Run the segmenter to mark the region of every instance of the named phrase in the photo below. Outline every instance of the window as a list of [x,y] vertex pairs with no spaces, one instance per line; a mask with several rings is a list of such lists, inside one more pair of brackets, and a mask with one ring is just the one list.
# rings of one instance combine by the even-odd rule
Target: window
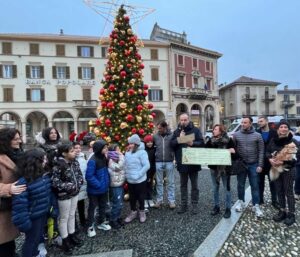
[[81,79],[94,79],[95,75],[94,74],[94,67],[78,67],[78,78]]
[[56,55],[59,56],[65,56],[65,45],[61,45],[59,44],[57,45],[56,46]]
[[199,78],[197,77],[193,77],[193,88],[198,88],[199,86],[198,81],[199,83]]
[[91,89],[88,89],[84,88],[83,90],[82,88],[83,100],[89,101],[90,99],[91,101]]
[[52,66],[52,72],[53,78],[58,79],[69,79],[70,77],[70,68],[67,66]]
[[159,69],[157,68],[151,68],[151,80],[154,81],[158,81],[159,79]]
[[16,78],[17,76],[17,66],[15,65],[0,65],[0,78]]
[[13,88],[3,88],[3,102],[13,102]]
[[149,100],[152,101],[162,101],[163,99],[163,90],[159,89],[150,89],[148,90],[149,96]]
[[101,47],[101,56],[102,58],[106,58],[107,56],[107,47]]
[[66,100],[66,89],[64,88],[58,88],[57,91],[57,101],[60,102],[65,102]]
[[30,55],[39,55],[39,44],[35,44],[31,43],[30,46]]
[[93,47],[85,46],[78,46],[77,51],[79,57],[93,57],[94,55],[94,51]]
[[300,115],[300,107],[298,105],[297,110],[297,115]]
[[185,75],[181,74],[179,74],[178,79],[179,83],[179,87],[182,87],[182,89],[185,85],[185,80],[184,82],[185,78]]
[[296,94],[296,102],[299,103],[300,101],[300,94]]
[[205,89],[207,90],[211,90],[212,88],[212,80],[211,79],[207,79],[206,82],[206,88]]
[[158,60],[158,49],[150,49],[150,56],[151,60]]
[[193,68],[197,68],[198,67],[197,63],[198,63],[197,59],[193,58]]
[[43,66],[35,65],[26,65],[26,78],[36,79],[43,78],[44,78],[44,68]]
[[45,94],[44,89],[39,89],[33,88],[35,89],[28,88],[30,89],[26,89],[26,95],[27,101],[37,102],[44,101],[45,99]]
[[12,43],[10,42],[2,42],[2,54],[11,55],[12,53]]
[[211,63],[207,61],[206,62],[205,67],[205,71],[210,72],[211,70]]
[[183,56],[182,55],[178,55],[178,64],[179,66],[183,66],[184,65]]

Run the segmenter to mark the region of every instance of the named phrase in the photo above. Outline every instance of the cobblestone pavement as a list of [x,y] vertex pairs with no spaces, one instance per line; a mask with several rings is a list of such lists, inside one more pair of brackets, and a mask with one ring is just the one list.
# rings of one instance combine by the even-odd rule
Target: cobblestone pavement
[[[199,206],[199,214],[193,216],[190,211],[182,215],[177,214],[177,209],[171,210],[166,206],[159,210],[151,209],[147,216],[147,223],[141,224],[136,220],[130,224],[126,225],[124,229],[107,231],[103,231],[97,230],[97,234],[95,238],[88,238],[85,232],[79,234],[84,241],[84,245],[74,251],[74,255],[80,255],[129,249],[133,249],[133,257],[190,257],[219,221],[222,217],[222,213],[213,217],[209,214],[213,206],[212,201],[212,186],[209,169],[203,169],[199,174],[199,187],[200,191]],[[56,247],[51,247],[48,251],[48,257],[59,257],[64,255],[60,249]],[[232,177],[232,182],[233,204],[236,200],[236,178]],[[179,175],[176,171],[176,199],[179,199]],[[123,217],[125,217],[129,210],[129,204],[125,203]]]
[[252,207],[250,203],[243,215],[236,225],[234,229],[217,256],[218,257],[229,257],[233,256],[250,257],[265,257],[269,256],[284,257],[293,257],[300,256],[300,201],[296,202],[296,217],[297,223],[289,227],[288,227],[282,223],[276,223],[272,220],[272,216],[278,212],[271,205],[269,191],[266,204],[262,208],[265,215],[263,219],[257,219],[251,209]]

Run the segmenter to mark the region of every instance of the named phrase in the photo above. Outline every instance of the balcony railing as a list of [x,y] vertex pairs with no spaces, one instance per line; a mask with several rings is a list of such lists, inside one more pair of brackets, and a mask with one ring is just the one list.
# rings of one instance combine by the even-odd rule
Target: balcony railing
[[288,101],[283,100],[285,101],[281,101],[281,106],[280,104],[281,108],[289,108],[295,105],[295,101],[287,100]]
[[97,108],[98,106],[98,101],[96,100],[73,100],[74,106],[74,108]]
[[276,98],[277,97],[273,94],[274,95],[263,95],[261,96],[261,100],[264,102],[270,102],[275,100]]
[[257,99],[257,95],[255,94],[256,95],[247,94],[243,94],[242,96],[242,100],[245,102],[251,102],[256,100]]
[[200,88],[188,88],[187,91],[189,95],[188,96],[189,98],[194,99],[206,99],[207,97],[208,96],[212,94],[213,93],[209,90],[207,90]]

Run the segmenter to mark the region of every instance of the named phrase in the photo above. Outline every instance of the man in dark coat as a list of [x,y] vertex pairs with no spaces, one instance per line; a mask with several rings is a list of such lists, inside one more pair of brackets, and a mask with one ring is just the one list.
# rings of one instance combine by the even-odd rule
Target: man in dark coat
[[[175,158],[177,166],[177,170],[179,171],[180,177],[181,204],[179,212],[179,214],[183,213],[187,211],[188,199],[188,180],[190,177],[191,185],[191,193],[192,213],[197,215],[198,209],[199,190],[198,187],[198,173],[201,169],[201,165],[188,165],[182,164],[182,149],[189,147],[203,147],[204,143],[202,135],[199,129],[195,127],[189,119],[188,114],[182,113],[179,118],[179,124],[177,129],[175,130],[171,139],[171,146],[174,150],[175,154]],[[195,138],[193,141],[185,143],[179,143],[177,138],[193,134],[194,134]]]

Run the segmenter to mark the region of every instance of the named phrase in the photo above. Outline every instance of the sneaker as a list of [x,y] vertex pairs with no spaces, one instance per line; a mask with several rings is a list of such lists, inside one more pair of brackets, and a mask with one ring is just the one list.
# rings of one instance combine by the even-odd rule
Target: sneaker
[[146,221],[146,215],[145,211],[139,211],[139,220],[142,224],[143,223]]
[[155,204],[153,200],[148,200],[148,204],[150,208],[154,207]]
[[52,244],[59,246],[62,246],[62,239],[60,235],[55,235],[57,236],[53,237],[52,242]]
[[214,216],[220,213],[220,207],[218,206],[214,206],[213,210],[210,212],[210,215]]
[[238,202],[235,208],[236,212],[242,212],[245,207],[245,205],[244,201],[240,200],[238,200]]
[[107,231],[111,229],[111,226],[108,224],[104,222],[99,225],[97,225],[97,228],[101,230]]
[[162,207],[162,201],[157,201],[154,205],[153,207],[158,209]]
[[91,238],[92,237],[96,236],[96,230],[95,232],[94,226],[92,226],[88,228],[87,232],[87,236]]
[[131,211],[129,215],[126,217],[124,221],[126,222],[124,223],[129,223],[135,219],[137,218],[137,211]]
[[299,194],[295,194],[294,198],[295,198],[296,201],[300,200],[300,195]]
[[294,222],[295,224],[295,215],[294,213],[290,213],[290,212],[286,215],[286,219],[284,220],[284,224],[288,226],[291,226]]
[[150,207],[149,202],[148,200],[144,200],[144,207],[146,208]]
[[273,217],[273,221],[278,222],[280,222],[286,219],[286,212],[281,210],[279,210],[279,212],[275,215]]
[[44,257],[47,255],[47,251],[45,247],[45,244],[44,243],[40,243],[38,246],[39,256],[41,257],[45,256]]
[[231,212],[230,208],[226,208],[224,213],[223,216],[225,219],[232,217],[231,216]]
[[169,203],[169,208],[172,209],[172,210],[176,208],[176,204],[174,202],[170,202],[172,203]]
[[263,217],[264,216],[262,210],[261,210],[259,205],[258,204],[254,204],[256,205],[252,207],[252,209],[255,213],[256,217]]

